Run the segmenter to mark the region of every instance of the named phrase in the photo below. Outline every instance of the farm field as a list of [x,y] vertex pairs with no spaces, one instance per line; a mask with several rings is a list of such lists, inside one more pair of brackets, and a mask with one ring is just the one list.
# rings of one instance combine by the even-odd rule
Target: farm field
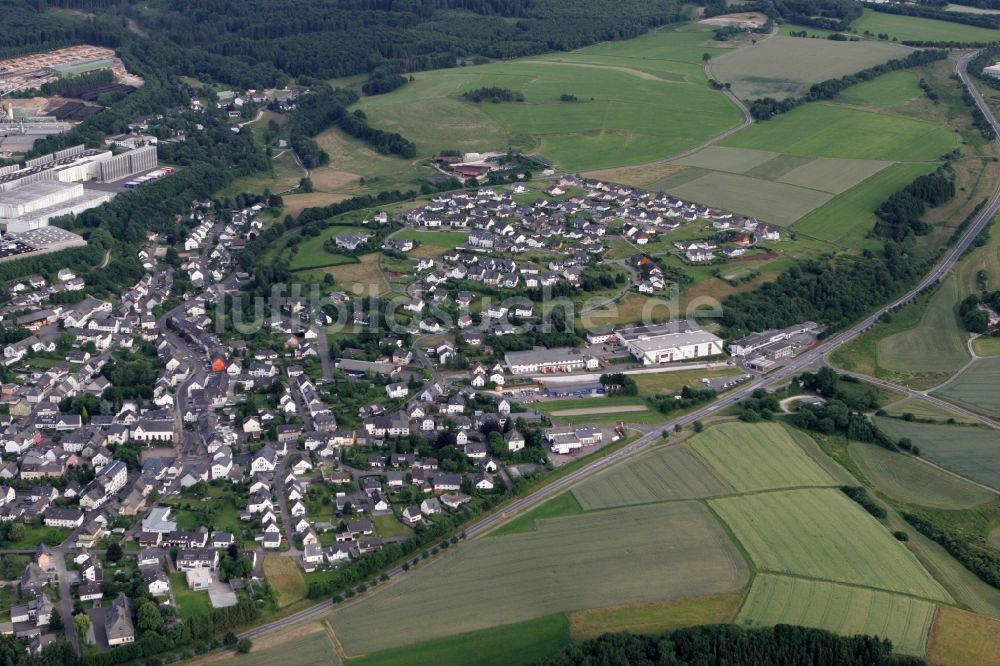
[[845,636],[860,634],[876,635],[891,640],[895,652],[915,656],[923,655],[935,608],[933,602],[897,594],[834,583],[761,573],[755,577],[749,595],[738,616],[738,623],[753,627],[765,627],[781,624],[799,625],[823,629]]
[[950,666],[978,666],[994,660],[1000,651],[1000,621],[990,619],[952,607],[940,607],[933,625],[927,649],[927,659],[934,664],[946,664]]
[[913,554],[861,508],[836,489],[799,489],[708,500],[709,505],[724,520],[748,553],[759,570],[866,586],[938,600],[950,600],[948,593],[923,568]]
[[945,468],[979,483],[1000,490],[1000,432],[984,427],[924,424],[877,416],[875,422],[889,436],[898,439],[907,436],[919,448],[922,456]]
[[605,633],[627,631],[632,633],[653,634],[690,626],[732,622],[743,600],[743,593],[727,594],[650,604],[641,604],[612,608],[581,611],[569,614],[573,641],[589,640]]
[[844,192],[827,203],[804,217],[795,224],[793,231],[818,239],[839,244],[848,247],[857,247],[865,243],[865,237],[875,225],[874,211],[889,195],[905,186],[918,176],[933,171],[933,165],[909,164],[897,164],[873,175],[856,187]]
[[858,33],[868,32],[875,35],[883,33],[900,41],[908,40],[917,41],[945,41],[986,42],[997,41],[997,30],[937,20],[883,13],[865,9],[860,17],[850,27]]
[[306,597],[306,586],[301,567],[295,558],[280,556],[265,556],[263,562],[263,569],[267,580],[276,593],[278,606],[284,607]]
[[339,288],[360,295],[381,294],[391,289],[379,267],[380,252],[358,256],[358,262],[346,263],[310,271],[300,271],[295,275],[303,281],[321,282],[324,274],[329,274],[333,276]]
[[[749,573],[740,554],[705,507],[692,501],[664,505],[619,509],[542,521],[535,532],[473,541],[440,560],[413,571],[387,589],[332,613],[329,620],[348,655],[364,654],[376,648],[386,649],[567,611],[734,592],[744,587]],[[484,572],[489,572],[489,594],[484,594]],[[574,566],[564,566],[571,554]],[[681,542],[676,537],[679,531],[686,535]],[[659,582],[654,586],[647,584],[652,578]]]
[[[279,640],[258,639],[249,653],[244,655],[236,655],[220,663],[235,664],[241,666],[271,666],[278,663],[288,666],[338,666],[342,664],[326,631],[321,625],[315,623],[301,628],[292,629],[291,633],[295,635],[286,640],[284,635],[278,636]],[[259,642],[262,647],[256,647]]]
[[849,445],[850,454],[879,490],[895,500],[926,507],[945,509],[961,509],[970,508],[995,499],[996,494],[966,481],[950,475],[923,462],[910,455],[892,452],[878,445],[854,442]]
[[812,103],[800,107],[762,123],[757,123],[723,140],[720,145],[734,147],[767,150],[779,148],[785,154],[880,160],[913,161],[933,160],[953,149],[956,143],[955,134],[939,124],[823,103]]
[[884,338],[877,343],[878,364],[894,373],[905,374],[917,371],[921,374],[937,374],[946,375],[958,371],[970,359],[965,342],[967,335],[962,328],[954,311],[955,305],[960,299],[956,276],[949,276],[932,295],[917,326]]
[[[704,29],[686,28],[692,31],[659,30],[633,40],[593,46],[572,52],[477,66],[414,73],[416,80],[391,93],[364,98],[358,105],[377,127],[401,133],[415,142],[423,158],[446,148],[463,151],[504,149],[509,145],[531,152],[539,152],[567,170],[582,170],[647,162],[681,151],[739,122],[739,112],[722,94],[707,87],[700,64],[701,53],[722,51],[697,46],[712,34]],[[476,104],[460,99],[461,92],[485,86],[501,86],[524,93],[524,103]],[[560,102],[560,93],[576,95],[580,102]],[[663,117],[671,117],[671,123],[660,122]]]
[[511,534],[536,531],[539,520],[555,518],[582,513],[583,510],[573,493],[564,493],[556,497],[548,500],[534,509],[504,524],[496,530],[490,532],[490,536],[500,536]]
[[621,506],[724,495],[733,492],[732,487],[724,480],[689,446],[685,444],[657,447],[630,460],[598,474],[575,487],[571,492],[584,510],[602,509]]
[[570,623],[564,614],[558,614],[521,623],[510,624],[375,653],[357,658],[349,659],[348,666],[409,666],[413,664],[434,664],[438,666],[464,666],[470,662],[470,655],[476,655],[475,664],[486,666],[504,666],[515,663],[522,664],[534,663],[544,657],[551,656],[570,643]]
[[937,396],[993,417],[1000,417],[1000,391],[995,390],[1000,383],[1000,357],[985,357],[977,360],[953,379],[946,385],[935,391]]
[[718,474],[739,492],[749,492],[780,488],[804,486],[831,486],[837,484],[829,475],[806,455],[784,427],[775,423],[746,424],[742,423],[725,423],[706,430],[691,441],[692,448],[711,464]]
[[731,83],[733,92],[742,99],[769,97],[781,99],[806,93],[812,84],[853,73],[907,54],[909,49],[897,44],[869,40],[858,42],[823,40],[812,40],[778,35],[763,40],[754,45],[719,56],[711,61],[712,71],[718,80]]
[[956,423],[977,425],[979,422],[965,417],[931,402],[918,398],[908,398],[885,406],[884,410],[888,415],[900,417],[908,413],[919,419],[932,419],[943,422],[954,419]]
[[844,103],[884,108],[890,107],[903,103],[923,94],[922,90],[919,86],[920,75],[911,70],[900,70],[880,75],[874,79],[853,85],[839,95],[837,101]]

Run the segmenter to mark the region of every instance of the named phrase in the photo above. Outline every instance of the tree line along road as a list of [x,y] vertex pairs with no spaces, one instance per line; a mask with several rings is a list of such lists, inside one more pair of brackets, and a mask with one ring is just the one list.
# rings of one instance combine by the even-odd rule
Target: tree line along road
[[[791,378],[815,363],[823,360],[826,355],[869,329],[886,313],[912,300],[921,292],[938,281],[951,270],[978,235],[1000,209],[1000,186],[955,244],[925,277],[917,285],[900,297],[876,311],[860,322],[824,341],[766,377],[760,377],[724,395],[713,403],[688,414],[652,427],[650,431],[624,447],[602,458],[597,459],[536,491],[507,505],[467,527],[465,531],[469,539],[481,537],[501,524],[566,490],[584,478],[634,455],[662,439],[662,431],[671,429],[678,425],[687,426],[741,401],[759,388]],[[317,618],[334,607],[331,598],[312,607],[271,623],[259,626],[242,633],[240,637],[252,638],[299,622]],[[996,135],[1000,138],[1000,125],[975,87],[968,78],[967,67],[969,61],[977,55],[978,51],[964,56],[957,61],[956,73],[973,98],[977,106],[990,123]],[[399,566],[386,573],[392,578],[403,573],[403,567]],[[343,603],[348,606],[358,600]],[[370,593],[379,592],[378,587]]]

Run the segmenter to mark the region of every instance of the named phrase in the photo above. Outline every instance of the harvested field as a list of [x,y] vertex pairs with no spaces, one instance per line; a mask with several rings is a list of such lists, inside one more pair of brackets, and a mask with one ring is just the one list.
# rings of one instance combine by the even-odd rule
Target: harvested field
[[876,416],[875,423],[889,436],[896,439],[907,437],[919,448],[922,456],[945,468],[979,483],[1000,490],[1000,432],[990,428],[947,425],[924,424]]
[[677,160],[673,163],[687,166],[691,166],[716,171],[721,171],[738,174],[743,174],[781,156],[777,153],[767,151],[709,146],[690,155]]
[[747,599],[739,613],[738,623],[753,627],[767,627],[779,624],[798,625],[823,629],[845,636],[861,634],[874,635],[891,640],[895,652],[913,656],[922,656],[936,607],[933,602],[891,593],[827,582],[762,573],[756,576]]
[[570,614],[572,640],[579,642],[595,638],[605,633],[626,632],[637,634],[654,634],[691,626],[726,623],[734,619],[743,599],[743,593],[728,594],[648,604],[640,604],[610,608],[581,611]]
[[724,423],[708,429],[693,439],[691,445],[712,467],[738,491],[745,492],[800,486],[831,486],[837,483],[802,450],[784,427],[775,423],[748,424],[742,423]]
[[250,653],[243,655],[228,652],[213,655],[191,662],[192,666],[201,666],[218,663],[224,664],[231,663],[241,666],[271,666],[277,663],[289,666],[341,666],[342,662],[338,656],[324,627],[318,623],[313,623],[289,629],[277,634],[271,634],[255,639]]
[[996,494],[933,467],[907,454],[895,453],[877,445],[853,442],[849,446],[851,455],[879,490],[894,499],[914,505],[945,509],[962,509],[974,507],[997,498]]
[[994,417],[1000,417],[1000,393],[997,389],[1000,384],[1000,357],[987,357],[978,359],[943,387],[934,392],[937,396],[956,403],[973,410]]
[[778,178],[777,182],[838,194],[854,187],[890,165],[889,162],[870,160],[854,160],[827,158],[818,158],[790,170]]
[[1000,652],[1000,621],[987,618],[952,607],[942,606],[939,610],[933,624],[927,650],[927,660],[933,664],[945,664],[949,666],[975,666],[995,662],[997,656]]
[[891,536],[888,530],[837,489],[799,489],[708,500],[709,504],[723,519],[742,544],[759,570],[866,586],[938,600],[950,601],[950,595],[925,570],[913,554]]
[[711,468],[699,455],[687,445],[671,445],[657,447],[635,458],[595,475],[574,488],[572,492],[585,510],[723,495],[732,492],[732,487],[718,475]]
[[[473,541],[436,562],[418,568],[390,586],[330,615],[330,620],[348,655],[355,655],[572,610],[664,601],[668,599],[735,592],[747,583],[748,571],[742,557],[705,507],[693,501],[665,505],[619,509],[543,521],[536,532]],[[574,566],[565,566],[571,556]]]
[[907,54],[908,50],[902,46],[885,42],[868,41],[856,42],[802,39],[777,35],[761,41],[754,45],[715,58],[712,62],[712,72],[719,80],[731,83],[733,92],[743,100],[768,96],[778,98],[804,94],[812,84],[853,73]]

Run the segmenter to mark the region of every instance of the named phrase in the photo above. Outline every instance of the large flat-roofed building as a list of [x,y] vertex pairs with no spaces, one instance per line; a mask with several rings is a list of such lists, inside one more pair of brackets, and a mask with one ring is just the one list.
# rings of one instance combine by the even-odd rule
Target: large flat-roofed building
[[746,356],[780,342],[788,340],[797,335],[815,332],[819,326],[813,322],[804,322],[781,329],[774,329],[751,333],[744,337],[730,342],[728,346],[730,353],[734,356]]
[[982,72],[984,76],[989,76],[993,78],[1000,78],[1000,62],[993,65],[985,67]]
[[513,375],[532,374],[563,373],[584,370],[596,370],[599,366],[599,362],[595,357],[584,354],[579,348],[551,348],[537,347],[529,351],[508,352],[505,356],[505,363]]
[[717,355],[723,353],[723,343],[722,339],[690,322],[671,322],[666,324],[642,327],[620,331],[615,334],[620,343],[624,345],[635,359],[646,365],[653,365]]
[[114,197],[114,193],[85,189],[80,183],[65,183],[57,181],[40,181],[0,194],[0,231],[11,234],[21,233],[47,227],[52,219],[61,216],[80,213],[109,201]]

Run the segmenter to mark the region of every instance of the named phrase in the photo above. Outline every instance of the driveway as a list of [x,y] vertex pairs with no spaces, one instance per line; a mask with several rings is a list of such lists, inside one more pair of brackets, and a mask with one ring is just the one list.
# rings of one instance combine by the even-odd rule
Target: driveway
[[211,604],[213,608],[220,608],[237,605],[237,597],[228,583],[218,580],[218,578],[213,578],[213,582],[208,589]]

